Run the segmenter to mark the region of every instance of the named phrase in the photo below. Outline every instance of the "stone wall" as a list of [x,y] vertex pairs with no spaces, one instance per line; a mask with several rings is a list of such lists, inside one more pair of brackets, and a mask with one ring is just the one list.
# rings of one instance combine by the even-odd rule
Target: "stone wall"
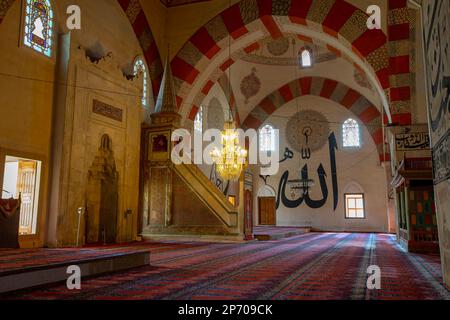
[[424,44],[428,100],[428,108],[433,154],[435,193],[438,221],[440,245],[444,279],[447,285],[450,285],[450,179],[450,117],[450,47],[450,0],[424,0],[422,4]]
[[[67,82],[65,89],[58,91],[57,98],[66,103],[57,107],[65,109],[64,115],[55,111],[55,122],[54,139],[59,139],[62,144],[54,143],[53,177],[58,177],[53,180],[49,222],[48,243],[52,246],[71,246],[76,243],[78,222],[78,208],[88,207],[81,221],[80,232],[80,243],[84,242],[86,219],[95,213],[87,197],[88,178],[98,160],[102,138],[106,135],[110,137],[110,147],[113,159],[107,160],[115,162],[118,197],[116,242],[133,241],[136,237],[138,209],[140,141],[140,131],[142,120],[140,101],[141,82],[137,79],[127,80],[114,57],[106,57],[95,62],[86,56],[86,49],[75,45],[77,40],[72,38],[68,63]],[[56,126],[56,123],[64,123],[62,127]],[[58,98],[65,95],[64,99]]]

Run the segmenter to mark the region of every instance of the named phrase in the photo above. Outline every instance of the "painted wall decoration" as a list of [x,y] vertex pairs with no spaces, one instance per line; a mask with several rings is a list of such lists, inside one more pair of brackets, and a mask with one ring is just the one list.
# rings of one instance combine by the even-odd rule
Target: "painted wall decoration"
[[322,114],[313,110],[302,110],[294,115],[288,122],[286,128],[286,136],[288,144],[296,151],[302,153],[302,157],[306,158],[310,158],[312,152],[316,151],[322,148],[327,142],[328,137],[330,133],[330,127],[327,118]]
[[0,24],[4,18],[5,17],[8,10],[15,0],[1,0],[0,3]]
[[388,22],[389,26],[388,39],[390,44],[389,48],[390,66],[390,102],[393,121],[401,124],[406,125],[411,123],[411,79],[410,75],[411,67],[410,46],[412,45],[410,39],[410,16],[407,1],[388,0]]
[[448,183],[450,176],[449,149],[450,79],[450,50],[449,45],[450,21],[450,0],[422,0],[423,24],[423,35],[425,55],[425,73],[427,80],[427,86],[428,108],[433,157],[435,195],[439,233],[441,258],[443,269],[444,282],[450,286],[450,240],[450,203],[448,199],[450,188]]
[[123,120],[123,110],[119,108],[115,107],[94,99],[93,102],[92,112],[117,121],[122,122]]
[[[373,30],[367,32],[367,19],[360,19],[366,16],[365,10],[360,9],[348,3],[339,1],[334,5],[328,0],[301,1],[265,0],[239,1],[214,17],[197,31],[184,45],[171,62],[174,78],[176,95],[181,114],[189,116],[189,111],[197,102],[196,94],[203,90],[195,88],[200,80],[205,83],[199,85],[200,88],[206,87],[212,78],[206,79],[202,76],[206,70],[212,69],[216,66],[220,67],[219,75],[227,70],[229,66],[237,61],[235,53],[231,59],[223,60],[223,53],[228,49],[220,44],[229,36],[236,40],[242,37],[254,37],[255,42],[263,38],[266,30],[272,38],[278,38],[283,33],[281,28],[294,24],[303,23],[317,26],[325,33],[337,35],[345,42],[352,46],[352,50],[370,65],[372,75],[377,77],[382,89],[388,89],[390,85],[389,80],[389,59],[386,36],[382,30]],[[257,50],[259,46],[249,42],[247,46],[242,44],[242,48],[246,54]],[[254,27],[258,20],[263,29]],[[347,21],[347,23],[332,23],[332,21]],[[282,11],[277,7],[283,7]]]
[[251,74],[245,77],[242,81],[240,86],[240,90],[242,94],[245,98],[245,103],[248,103],[250,98],[251,98],[258,94],[261,88],[261,80],[256,76],[256,72],[257,72],[256,68],[253,68]]
[[222,129],[224,124],[225,119],[224,115],[224,111],[220,102],[217,98],[214,97],[210,102],[208,108],[207,120],[209,129]]
[[[424,34],[426,57],[425,57],[428,67],[426,72],[428,83],[428,89],[429,109],[432,132],[438,136],[442,136],[448,128],[448,115],[450,107],[450,72],[449,23],[449,0],[441,1],[430,1],[425,8],[426,13],[424,19],[424,23],[425,27]],[[433,141],[437,142],[438,138]]]
[[373,88],[369,81],[368,80],[366,75],[363,71],[358,68],[355,68],[354,73],[354,78],[355,80],[361,87],[366,88],[370,90],[373,90]]
[[266,44],[268,52],[274,56],[280,56],[286,53],[288,50],[290,46],[290,42],[288,38],[284,37],[281,37],[277,39],[272,39]]
[[449,37],[449,0],[441,1],[430,1],[425,5],[424,24],[425,28],[424,33],[425,57],[428,67],[426,71],[428,91],[428,98],[429,104],[428,109],[432,135],[433,155],[435,170],[435,183],[437,184],[446,180],[450,177],[448,173],[450,170],[448,159],[449,114],[450,108],[450,50],[449,46],[450,42]]
[[397,134],[395,138],[396,142],[396,147],[397,151],[404,151],[425,150],[430,150],[430,138],[428,133],[422,132],[414,132],[416,133]]
[[[303,202],[309,207],[313,209],[318,209],[323,207],[327,202],[329,195],[329,189],[327,183],[327,179],[328,175],[324,168],[324,164],[320,163],[317,168],[317,175],[322,195],[322,199],[312,199],[307,189],[305,193],[301,193],[297,199],[291,199],[287,196],[286,191],[287,184],[289,180],[290,171],[285,171],[280,180],[277,196],[276,208],[278,209],[282,203],[287,208],[296,208],[302,205]],[[333,196],[333,207],[335,211],[339,202],[339,197],[336,157],[336,152],[338,149],[338,145],[334,132],[328,136],[329,153],[329,157],[331,172],[330,172]],[[305,164],[301,171],[300,177],[292,178],[296,179],[300,178],[304,180],[310,179],[313,177],[309,173],[309,169],[308,164]]]
[[[298,57],[292,58],[292,54],[289,55],[287,54],[276,56],[272,54],[267,54],[256,52],[249,54],[247,54],[241,57],[241,60],[252,63],[275,66],[298,66]],[[327,51],[319,46],[312,46],[316,49],[313,49],[314,55],[314,64],[316,65],[325,62],[334,60],[338,58],[338,55],[334,52]]]
[[447,133],[436,146],[433,151],[434,176],[434,183],[439,184],[450,179],[450,129]]

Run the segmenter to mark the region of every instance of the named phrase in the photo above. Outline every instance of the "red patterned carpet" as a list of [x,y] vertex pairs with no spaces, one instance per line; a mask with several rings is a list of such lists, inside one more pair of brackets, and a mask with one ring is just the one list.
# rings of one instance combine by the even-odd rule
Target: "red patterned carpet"
[[[7,295],[3,299],[156,299],[231,299],[250,300],[259,299],[359,299],[382,300],[395,299],[450,299],[450,292],[442,285],[439,257],[409,254],[402,251],[397,245],[394,236],[371,234],[323,233],[310,233],[282,240],[241,244],[188,242],[182,243],[170,242],[146,243],[136,247],[148,249],[152,252],[151,266],[82,281],[82,290],[73,292],[66,289],[64,284],[31,291]],[[382,290],[366,290],[367,275],[366,271],[369,265],[378,265],[382,272]]]
[[0,275],[4,272],[6,272],[38,266],[49,265],[67,262],[74,262],[86,259],[95,258],[108,257],[128,253],[140,251],[150,251],[145,245],[134,245],[132,246],[97,247],[78,249],[12,249],[0,249]]

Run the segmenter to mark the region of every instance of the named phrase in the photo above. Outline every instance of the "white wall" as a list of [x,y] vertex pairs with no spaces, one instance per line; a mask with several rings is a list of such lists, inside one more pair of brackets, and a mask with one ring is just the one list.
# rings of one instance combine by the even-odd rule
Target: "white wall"
[[[387,194],[385,170],[381,167],[376,147],[367,129],[362,126],[362,147],[357,150],[346,150],[342,148],[342,142],[341,123],[351,117],[357,120],[353,114],[342,106],[323,98],[309,96],[298,98],[300,110],[312,109],[318,111],[324,115],[330,123],[330,130],[334,132],[338,141],[339,149],[336,154],[338,185],[339,192],[338,197],[339,201],[336,210],[333,210],[333,193],[331,175],[329,148],[327,142],[320,150],[313,152],[310,160],[299,160],[299,153],[294,151],[294,158],[280,164],[278,174],[267,179],[268,184],[275,189],[278,195],[279,184],[281,177],[286,170],[290,171],[289,179],[298,179],[300,170],[307,163],[310,177],[316,182],[310,193],[311,198],[315,200],[321,199],[322,195],[317,170],[321,162],[327,174],[328,199],[325,205],[319,209],[311,209],[304,203],[296,209],[288,209],[281,203],[277,213],[277,226],[310,226],[318,230],[331,231],[360,231],[383,232],[388,231],[387,206]],[[344,204],[344,193],[353,189],[355,185],[359,186],[363,189],[365,196],[366,220],[355,220],[345,219]],[[286,145],[293,150],[287,143],[285,136],[285,129],[290,117],[297,113],[297,103],[293,101],[276,111],[267,121],[280,130],[280,159],[282,159]],[[258,172],[254,173],[257,180],[255,194],[265,185]],[[258,224],[258,202],[255,195],[255,221]],[[289,190],[287,186],[285,194],[289,197]]]
[[12,197],[16,197],[17,190],[18,164],[18,162],[9,162],[5,163],[5,168],[3,182],[2,198],[4,199],[8,199]]

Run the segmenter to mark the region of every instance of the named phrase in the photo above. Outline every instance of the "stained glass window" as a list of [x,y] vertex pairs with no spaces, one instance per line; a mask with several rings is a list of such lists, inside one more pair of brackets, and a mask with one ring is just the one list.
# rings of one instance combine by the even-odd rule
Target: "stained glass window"
[[26,0],[25,23],[25,29],[24,44],[29,47],[51,58],[53,42],[52,40],[53,30],[53,12],[49,0]]
[[194,129],[198,132],[203,132],[203,106],[200,106],[200,107],[194,121]]
[[360,133],[359,124],[353,119],[348,119],[343,125],[343,146],[346,147],[360,147]]
[[142,58],[137,58],[134,65],[134,74],[136,75],[140,73],[142,74],[143,78],[143,86],[142,101],[142,105],[147,106],[148,106],[148,75],[146,66]]
[[310,67],[312,66],[312,62],[311,51],[307,49],[304,49],[301,54],[301,63],[302,67]]
[[275,135],[274,128],[270,125],[265,125],[265,126],[261,128],[259,133],[260,149],[261,152],[270,152],[275,151]]

